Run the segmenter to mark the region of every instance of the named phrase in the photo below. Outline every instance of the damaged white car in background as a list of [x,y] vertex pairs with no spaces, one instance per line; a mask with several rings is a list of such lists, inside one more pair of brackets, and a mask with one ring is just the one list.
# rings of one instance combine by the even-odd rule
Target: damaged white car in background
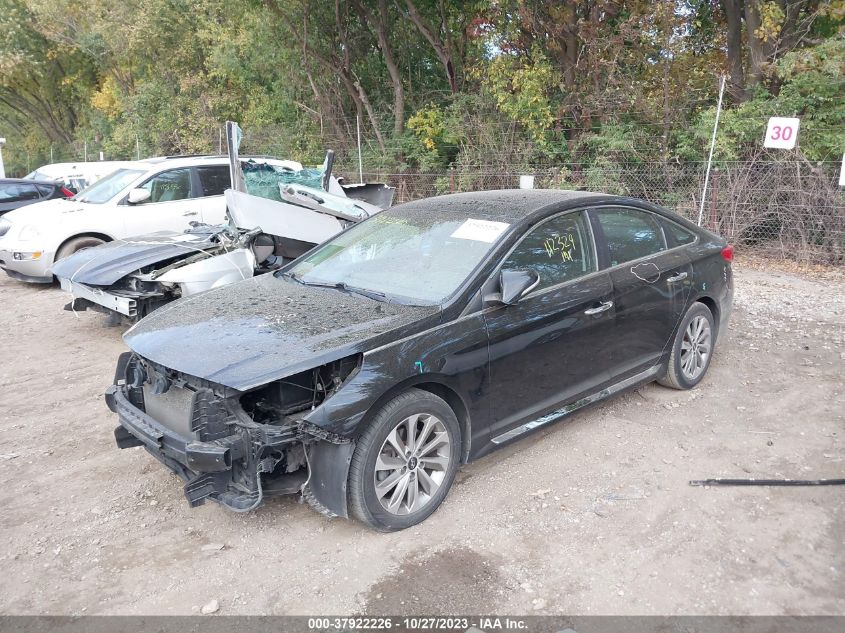
[[[107,313],[114,324],[124,321],[134,322],[167,302],[274,270],[352,225],[392,205],[393,189],[378,183],[343,185],[331,174],[333,153],[329,150],[322,171],[304,169],[298,172],[269,167],[265,164],[245,165],[243,171],[237,156],[232,156],[234,189],[225,191],[229,224],[214,226],[198,224],[183,233],[166,232],[111,242],[78,252],[54,265],[52,272],[72,298],[66,309],[74,311],[91,309]],[[243,190],[254,190],[265,198],[247,193]]]

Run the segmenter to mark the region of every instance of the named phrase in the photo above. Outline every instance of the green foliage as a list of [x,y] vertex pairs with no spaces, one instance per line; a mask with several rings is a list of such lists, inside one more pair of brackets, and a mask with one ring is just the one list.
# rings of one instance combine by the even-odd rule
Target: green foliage
[[[743,159],[759,150],[762,145],[768,119],[772,116],[795,116],[801,119],[799,142],[802,153],[812,160],[835,160],[840,157],[845,147],[845,101],[842,97],[845,92],[845,38],[831,38],[818,45],[789,53],[780,60],[776,67],[777,77],[782,83],[776,96],[760,88],[747,103],[723,111],[713,157],[718,161],[733,161]],[[679,141],[678,154],[684,158],[701,157],[709,145],[716,109],[711,108],[701,114],[690,129]]]
[[[20,173],[50,159],[81,158],[84,144],[109,158],[217,151],[224,120],[238,120],[246,132],[244,152],[276,154],[319,165],[328,146],[337,151],[339,165],[356,166],[356,116],[361,126],[366,169],[440,171],[453,166],[463,175],[457,184],[445,177],[438,186],[466,188],[488,185],[482,172],[527,170],[579,163],[578,184],[616,191],[628,186],[613,180],[614,166],[704,158],[713,124],[716,78],[728,67],[724,8],[711,0],[630,0],[595,3],[552,3],[541,0],[412,0],[429,33],[411,19],[407,0],[385,2],[383,17],[377,0],[340,0],[338,4],[313,0],[103,0],[0,0],[0,134],[10,139],[4,154],[8,171]],[[743,65],[749,67],[749,41],[760,41],[771,54],[765,65],[765,84],[749,85],[747,100],[726,104],[717,145],[716,160],[738,160],[758,150],[769,115],[801,116],[800,149],[812,160],[837,160],[843,148],[845,52],[843,0],[807,3],[800,18],[805,28],[789,46],[780,46],[787,21],[780,2],[756,1],[762,23],[754,33],[742,31]],[[382,17],[405,97],[395,134],[394,87],[376,30]],[[453,92],[445,71],[444,53],[457,81]],[[565,187],[565,170],[554,183]]]
[[533,52],[529,57],[520,57],[509,55],[500,55],[491,60],[482,71],[477,69],[475,74],[481,77],[482,86],[492,95],[499,110],[508,117],[522,126],[532,140],[542,147],[550,142],[550,129],[554,121],[552,94],[562,80],[542,52]]

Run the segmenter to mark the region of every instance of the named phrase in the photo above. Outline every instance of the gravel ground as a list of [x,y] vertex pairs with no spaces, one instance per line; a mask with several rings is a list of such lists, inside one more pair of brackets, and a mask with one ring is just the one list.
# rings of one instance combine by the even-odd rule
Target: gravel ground
[[423,525],[401,533],[380,535],[356,523],[323,518],[292,498],[272,499],[258,511],[239,516],[213,504],[190,510],[183,499],[180,481],[141,449],[118,451],[111,435],[116,422],[101,397],[123,346],[120,329],[103,328],[101,315],[63,313],[64,295],[55,288],[33,287],[0,278],[0,565],[7,570],[0,580],[0,614],[191,614],[203,610],[223,614],[457,613],[676,614],[845,614],[845,491],[842,487],[762,488],[695,488],[686,482],[707,477],[844,477],[845,401],[845,278],[840,271],[802,275],[737,265],[736,311],[705,381],[693,392],[680,392],[650,385],[576,415],[462,469],[445,505]]

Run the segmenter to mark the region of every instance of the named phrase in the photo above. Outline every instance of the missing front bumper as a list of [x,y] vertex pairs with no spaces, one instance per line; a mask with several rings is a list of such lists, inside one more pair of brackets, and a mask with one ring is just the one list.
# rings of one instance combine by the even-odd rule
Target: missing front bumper
[[[261,457],[262,450],[260,433],[236,426],[230,427],[231,433],[211,441],[201,441],[185,437],[169,428],[141,410],[128,397],[125,386],[113,385],[107,389],[105,397],[108,407],[118,415],[120,426],[115,429],[115,440],[119,448],[141,446],[185,481],[184,493],[191,507],[203,504],[208,498],[240,513],[258,507],[263,495],[261,476],[272,471],[272,466]],[[286,438],[277,433],[273,437],[273,449],[279,451],[298,442],[295,432],[292,428]]]

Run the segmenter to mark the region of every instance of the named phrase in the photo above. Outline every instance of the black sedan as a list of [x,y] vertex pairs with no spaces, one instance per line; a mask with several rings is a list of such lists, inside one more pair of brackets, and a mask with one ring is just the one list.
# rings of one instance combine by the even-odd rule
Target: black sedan
[[180,300],[151,314],[127,332],[125,339],[131,350],[122,356],[106,403],[120,417],[115,439],[120,447],[142,446],[185,480],[185,493],[192,506],[211,499],[239,512],[254,509],[267,494],[302,493],[312,506],[327,515],[352,516],[379,530],[400,530],[424,520],[444,501],[459,465],[613,394],[656,380],[676,389],[691,389],[703,379],[732,308],[732,250],[723,239],[666,210],[639,200],[582,192],[513,190],[449,195],[400,205],[347,230],[278,272]]
[[0,217],[7,212],[33,203],[56,198],[67,198],[75,195],[60,183],[51,181],[37,181],[24,179],[0,178]]

